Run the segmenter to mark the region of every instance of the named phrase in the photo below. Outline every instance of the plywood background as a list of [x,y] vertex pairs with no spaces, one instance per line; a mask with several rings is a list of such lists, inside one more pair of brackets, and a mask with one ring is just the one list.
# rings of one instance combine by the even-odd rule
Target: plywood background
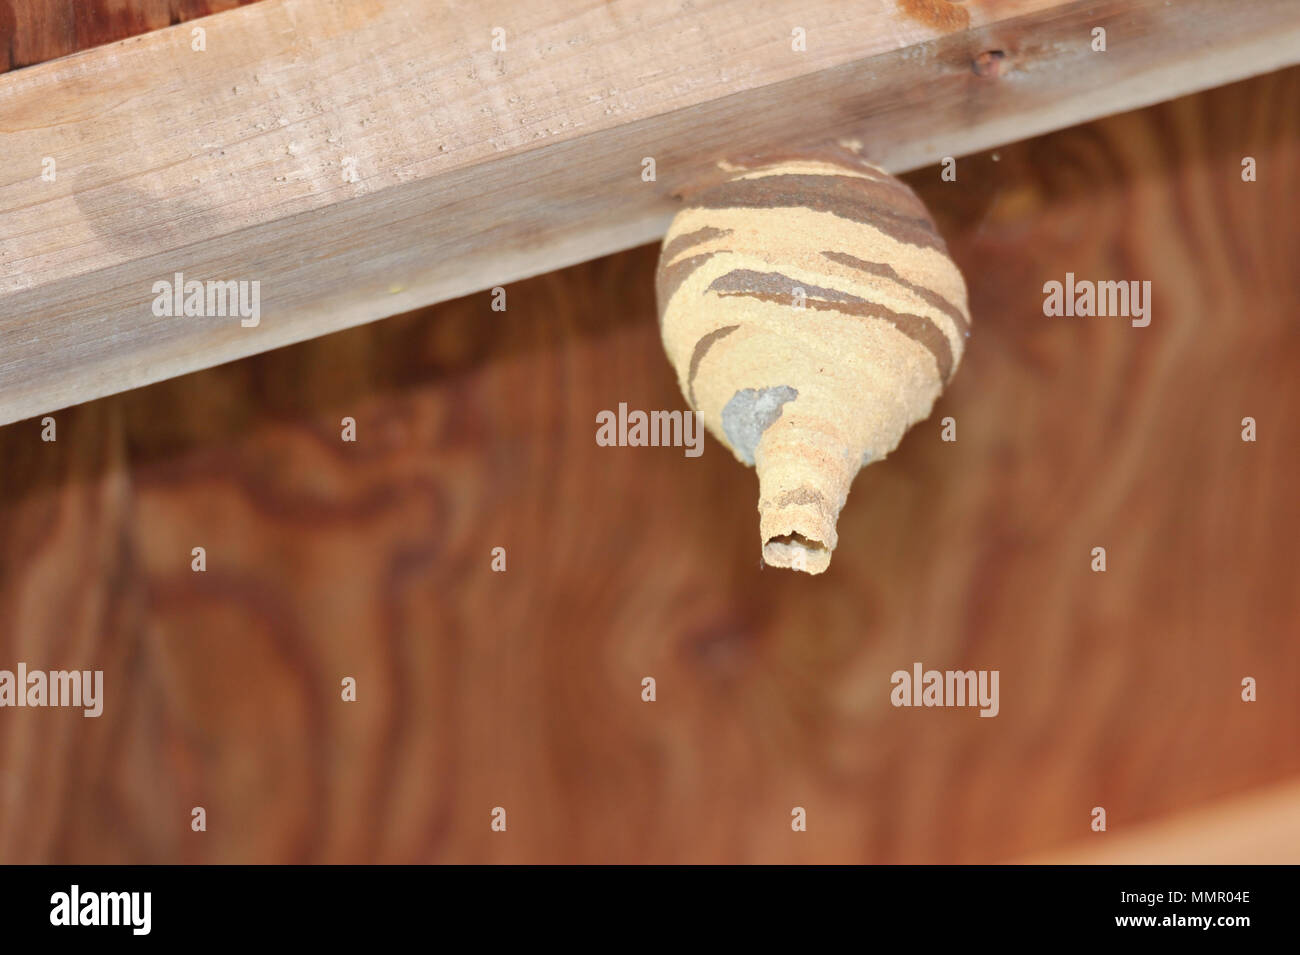
[[95,46],[112,42],[249,3],[254,0],[0,0],[0,71],[37,64]]
[[[1293,70],[963,159],[956,184],[927,169],[907,177],[935,213],[971,288],[975,329],[964,365],[932,417],[853,485],[831,571],[815,579],[759,568],[755,478],[711,440],[699,460],[672,449],[600,449],[593,440],[597,410],[683,406],[656,335],[649,247],[510,286],[505,314],[482,294],[58,413],[58,442],[42,443],[36,420],[0,428],[0,667],[103,668],[108,702],[100,720],[63,710],[0,709],[0,862],[637,861],[994,861],[1082,846],[1300,773],[1299,377],[1300,227],[1300,71]],[[891,708],[889,674],[918,660],[928,667],[1000,669],[1001,714]],[[1043,317],[1041,285],[1069,271],[1083,277],[1153,281],[1153,323]],[[1089,811],[1107,807],[1110,832],[1091,834]],[[1239,701],[1242,676],[1259,680],[1259,702]],[[342,416],[357,418],[360,441],[339,441]],[[943,415],[958,420],[956,444],[938,440]],[[1090,572],[1092,547],[1107,547],[1109,571]],[[791,806],[807,808],[808,832],[790,831]],[[1257,158],[1259,182],[1241,182],[1241,157]],[[508,809],[508,832],[489,831],[492,807]],[[208,572],[190,572],[190,549],[207,548]],[[358,702],[339,700],[344,675],[358,679]],[[1241,418],[1257,418],[1259,441],[1242,443]],[[641,702],[640,680],[656,677],[658,702]],[[190,808],[202,805],[209,831],[190,831]],[[494,546],[507,548],[507,572],[490,571]]]

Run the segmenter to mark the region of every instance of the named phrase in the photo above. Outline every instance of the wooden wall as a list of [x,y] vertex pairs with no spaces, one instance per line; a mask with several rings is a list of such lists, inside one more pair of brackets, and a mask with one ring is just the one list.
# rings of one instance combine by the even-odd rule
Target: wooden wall
[[86,49],[236,7],[255,0],[0,0],[0,72],[40,63]]
[[[103,668],[108,702],[99,720],[61,709],[0,709],[0,862],[998,861],[1078,846],[1300,774],[1299,474],[1300,70],[1291,70],[960,160],[956,184],[929,168],[907,178],[933,210],[970,285],[975,332],[953,387],[893,456],[859,476],[845,510],[832,569],[818,579],[760,568],[755,477],[711,440],[699,460],[672,449],[598,448],[593,420],[600,409],[683,406],[656,335],[650,246],[510,286],[504,314],[484,293],[58,413],[54,444],[33,419],[0,429],[0,667]],[[1001,670],[1001,713],[891,707],[889,674],[912,665]],[[1144,330],[1119,319],[1044,318],[1041,285],[1070,271],[1082,278],[1151,280],[1154,318]],[[1107,807],[1109,832],[1089,832],[1091,807]],[[341,417],[357,419],[359,441],[340,442]],[[508,832],[489,831],[492,807],[507,808]],[[808,832],[791,832],[791,807],[807,808]],[[1240,701],[1242,677],[1258,680],[1259,702]],[[190,572],[192,547],[207,548],[207,573]],[[342,677],[357,678],[358,702],[340,701]],[[957,419],[958,441],[940,441],[940,418]],[[191,807],[206,807],[208,831],[191,832]],[[1258,182],[1241,181],[1242,156],[1258,160]],[[657,678],[658,701],[641,702],[642,677]],[[1258,421],[1258,441],[1241,441],[1242,417]],[[1107,548],[1107,572],[1090,571],[1095,546]],[[507,548],[507,572],[490,570],[495,546]]]

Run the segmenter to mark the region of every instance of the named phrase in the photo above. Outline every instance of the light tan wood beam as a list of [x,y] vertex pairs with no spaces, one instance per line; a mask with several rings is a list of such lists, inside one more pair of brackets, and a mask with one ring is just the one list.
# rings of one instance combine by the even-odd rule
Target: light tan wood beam
[[1132,827],[1115,827],[1069,846],[1022,861],[1033,864],[1170,865],[1216,864],[1221,865],[1278,864],[1294,865],[1300,862],[1300,782],[1291,782]]
[[[684,185],[709,181],[726,155],[841,136],[857,136],[881,165],[899,171],[1300,62],[1300,11],[1291,0],[1154,0],[844,3],[834,0],[669,4],[654,0],[441,3],[428,0],[268,0],[0,77],[0,423],[20,419],[640,244],[660,236]],[[154,315],[155,285],[179,272],[188,280],[259,282],[260,321]],[[656,181],[643,181],[644,158],[655,158]],[[1106,52],[1092,49],[1096,27],[1106,29]],[[205,50],[195,51],[194,28],[202,28]],[[795,50],[795,29],[806,35],[806,50]]]

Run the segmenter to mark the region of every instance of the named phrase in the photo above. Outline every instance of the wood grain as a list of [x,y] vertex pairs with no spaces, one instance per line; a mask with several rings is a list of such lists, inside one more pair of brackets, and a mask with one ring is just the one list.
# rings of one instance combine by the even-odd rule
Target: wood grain
[[[956,184],[929,168],[906,177],[932,210],[970,284],[977,335],[936,413],[854,484],[832,572],[816,578],[760,570],[752,475],[711,442],[698,460],[671,449],[600,449],[593,440],[595,412],[611,407],[680,408],[681,396],[657,340],[650,246],[509,286],[505,314],[480,294],[61,412],[58,443],[42,444],[35,420],[0,429],[0,666],[103,667],[108,699],[100,720],[55,710],[0,710],[0,860],[8,862],[563,861],[1001,861],[1122,838],[1150,822],[1300,776],[1300,595],[1293,584],[1300,551],[1297,337],[1300,71],[1291,70],[963,159]],[[918,660],[937,668],[1000,668],[1001,714],[891,708],[889,674]],[[1041,286],[1065,274],[1153,281],[1153,323],[1043,317]],[[1183,858],[1212,858],[1215,835],[1183,834]],[[359,679],[358,703],[339,701],[342,676]],[[357,418],[360,441],[339,442],[342,416]],[[508,808],[508,832],[489,831],[491,807]],[[188,569],[193,546],[208,548],[207,574]],[[490,548],[508,548],[508,572],[492,574]],[[790,832],[791,807],[808,809],[808,832]],[[1241,157],[1258,159],[1259,182],[1241,182]],[[1093,546],[1108,548],[1107,573],[1089,571]],[[1245,675],[1259,680],[1258,703],[1238,699]],[[658,702],[640,702],[643,676],[658,678]],[[208,809],[208,832],[189,831],[194,805]],[[1110,814],[1106,835],[1088,829],[1096,805]],[[957,418],[958,442],[939,440],[944,415]],[[1245,415],[1260,423],[1256,444],[1239,439]]]
[[1032,864],[1071,865],[1199,865],[1293,865],[1300,854],[1300,784],[1293,782],[1225,800],[1138,827],[1115,838],[1101,836],[1071,849],[1026,860]]
[[0,72],[45,62],[96,46],[110,43],[236,7],[255,0],[0,0]]
[[[1290,0],[1229,4],[1222,0],[1009,0],[952,5],[770,0],[671,7],[649,0],[602,4],[565,0],[522,6],[504,0],[452,6],[427,0],[267,0],[205,18],[206,50],[193,52],[188,23],[0,76],[0,380],[0,422],[12,421],[637,245],[662,235],[678,192],[720,176],[716,161],[741,152],[848,134],[864,141],[869,157],[896,172],[1300,61],[1300,21]],[[191,280],[260,282],[261,324],[154,315],[155,283],[179,272]],[[1108,29],[1107,52],[1092,51],[1091,30]],[[51,183],[39,178],[46,156],[63,172]],[[792,49],[794,27],[808,31],[807,51]],[[646,156],[656,159],[656,181],[641,179]],[[506,30],[504,53],[490,46],[495,27]]]

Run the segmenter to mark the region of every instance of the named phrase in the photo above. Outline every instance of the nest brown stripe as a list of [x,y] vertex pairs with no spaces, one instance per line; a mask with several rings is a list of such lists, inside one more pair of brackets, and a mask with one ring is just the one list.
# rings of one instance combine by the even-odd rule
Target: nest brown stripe
[[928,317],[896,312],[886,307],[846,293],[832,292],[832,297],[814,298],[810,287],[779,273],[758,273],[751,270],[737,269],[714,280],[708,289],[724,296],[743,296],[791,307],[796,287],[802,288],[807,296],[806,307],[860,317],[885,320],[907,336],[927,348],[935,358],[941,378],[946,382],[952,373],[954,362],[951,345],[945,333]]
[[828,503],[823,495],[812,489],[801,487],[796,489],[786,491],[776,499],[775,506],[782,507],[793,505],[810,505],[827,508]]
[[731,325],[718,328],[702,336],[696,343],[689,364],[687,389],[690,403],[692,407],[697,407],[696,399],[694,391],[694,384],[701,362],[711,347],[718,341],[738,329],[739,325]]
[[830,260],[855,269],[892,280],[917,295],[952,319],[963,336],[968,337],[970,333],[970,323],[959,309],[938,293],[924,286],[918,285],[905,279],[892,267],[886,263],[869,262],[846,253],[834,251],[822,251],[822,255]]
[[946,247],[935,231],[923,206],[907,188],[899,183],[848,176],[805,174],[780,174],[754,179],[741,179],[723,183],[692,198],[691,205],[698,208],[715,209],[742,208],[805,208],[875,227],[895,240],[911,245],[946,252]]
[[796,288],[801,289],[803,299],[818,299],[830,302],[852,303],[866,300],[846,292],[796,281],[790,277],[778,272],[761,272],[746,268],[735,268],[714,279],[706,290],[732,294],[756,292],[776,296],[785,296],[785,304],[793,304]]
[[696,245],[718,238],[724,238],[732,234],[732,229],[720,229],[709,226],[705,226],[697,230],[679,235],[668,242],[662,248],[660,262],[669,263],[683,252]]
[[665,267],[661,267],[656,277],[656,292],[658,303],[658,312],[659,324],[662,329],[664,317],[669,301],[681,285],[694,271],[710,259],[715,253],[709,252],[687,257]]

